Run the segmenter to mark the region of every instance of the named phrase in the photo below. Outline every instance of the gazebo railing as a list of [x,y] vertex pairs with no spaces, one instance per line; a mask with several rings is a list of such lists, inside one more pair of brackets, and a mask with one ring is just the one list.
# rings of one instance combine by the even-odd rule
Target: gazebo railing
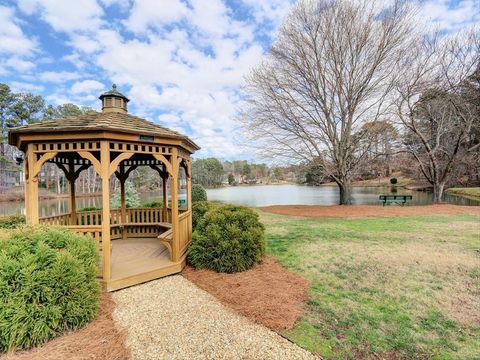
[[[166,219],[164,216],[162,208],[126,208],[126,223],[142,223],[146,224],[151,223],[171,223],[171,210],[169,207],[166,212]],[[76,225],[89,226],[98,225],[102,225],[102,210],[93,210],[89,211],[81,211],[76,213]],[[44,217],[39,218],[39,224],[54,225],[61,225],[66,226],[71,225],[72,214],[68,213]],[[121,224],[121,209],[112,209],[110,212],[110,224]],[[179,212],[182,213],[186,210],[180,209]]]
[[71,222],[71,214],[69,213],[67,214],[63,214],[44,217],[40,218],[39,221],[40,224],[51,225],[69,225]]
[[126,210],[127,223],[152,223],[171,222],[171,209],[167,209],[167,217],[168,218],[164,219],[163,212],[163,208],[130,208]]
[[191,214],[191,210],[178,210],[182,213],[179,216],[179,230],[178,228],[179,234],[180,244],[179,249],[180,247],[180,256],[183,256],[187,250],[188,246],[192,239],[192,227]]

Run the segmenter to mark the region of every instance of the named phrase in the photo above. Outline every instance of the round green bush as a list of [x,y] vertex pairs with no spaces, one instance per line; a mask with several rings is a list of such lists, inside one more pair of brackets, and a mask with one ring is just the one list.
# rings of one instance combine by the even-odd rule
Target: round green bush
[[201,201],[207,201],[207,194],[205,189],[202,185],[198,184],[194,184],[192,187],[191,191],[192,199],[192,203],[193,203]]
[[98,312],[100,287],[96,279],[99,260],[94,239],[73,233],[65,228],[38,226],[36,227],[23,227],[7,232],[0,240],[0,351],[8,351],[14,349],[24,349],[39,345],[64,332],[81,327],[94,318]]
[[218,204],[206,201],[199,201],[192,204],[192,229],[195,230],[197,225],[204,215],[215,206]]
[[397,184],[398,180],[397,182],[397,178],[391,178],[390,181],[391,184],[393,185]]
[[232,273],[247,270],[260,262],[265,252],[265,243],[264,226],[259,220],[258,215],[250,209],[239,206],[217,204],[207,211],[198,222],[195,229],[192,242],[188,254],[188,260],[191,265],[197,268],[205,268],[220,272]]
[[25,224],[26,220],[24,215],[16,214],[14,215],[10,215],[2,217],[0,217],[0,228],[7,229],[12,229],[24,224]]

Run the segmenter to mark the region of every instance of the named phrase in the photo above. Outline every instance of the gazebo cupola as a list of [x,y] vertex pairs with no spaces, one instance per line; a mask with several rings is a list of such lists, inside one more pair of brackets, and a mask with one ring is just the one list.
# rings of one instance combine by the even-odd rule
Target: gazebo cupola
[[112,89],[108,91],[101,94],[99,98],[102,102],[102,112],[119,112],[126,113],[128,112],[127,108],[127,104],[130,100],[125,96],[117,90],[116,84],[112,84]]

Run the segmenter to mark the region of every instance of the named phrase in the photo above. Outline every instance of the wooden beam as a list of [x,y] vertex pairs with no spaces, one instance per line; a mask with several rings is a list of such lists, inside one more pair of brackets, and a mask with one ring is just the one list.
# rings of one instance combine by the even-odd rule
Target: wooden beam
[[[77,153],[83,158],[89,160],[94,167],[95,170],[99,176],[103,178],[102,175],[102,166],[100,161],[96,159],[94,155],[90,152],[86,151],[78,151]],[[104,174],[108,175],[107,173]]]
[[87,169],[92,165],[90,164],[83,164],[85,165],[81,165],[75,172],[74,171],[73,178],[76,180],[79,176],[82,171]]
[[[160,154],[152,154],[154,158],[163,163],[165,166],[166,171],[171,175],[173,175],[173,170],[174,172],[172,165],[166,158],[166,157]],[[177,151],[175,148],[171,151],[176,153]],[[172,161],[172,163],[175,163],[177,161]],[[173,158],[173,152],[172,154],[172,160]]]
[[27,224],[31,225],[35,225],[39,223],[38,204],[38,177],[34,173],[34,168],[36,161],[36,156],[34,152],[34,144],[29,143],[26,150],[25,177],[25,193],[26,215],[26,220]]
[[130,153],[123,153],[119,155],[113,160],[109,166],[109,176],[110,176],[115,172],[119,165],[123,160],[126,160],[133,156],[135,154],[132,152]]
[[76,178],[74,177],[75,171],[75,166],[73,160],[70,160],[69,165],[69,169],[67,178],[69,182],[70,188],[70,212],[71,214],[70,225],[76,225],[77,219],[76,203],[75,190],[75,182]]
[[70,171],[64,166],[65,165],[61,163],[55,162],[56,166],[63,171],[64,174],[67,179],[70,179],[68,178],[72,175],[68,172]]
[[179,261],[180,257],[180,239],[179,237],[180,233],[179,224],[178,201],[178,176],[179,170],[178,155],[178,151],[175,147],[172,151],[172,161],[171,184],[171,199],[172,229],[173,233],[172,252],[172,260],[175,262]]
[[[188,210],[192,210],[192,205],[191,188],[191,177],[190,172],[189,170],[188,172],[186,168],[186,173],[187,189],[187,208]],[[190,214],[190,222],[192,218]],[[187,163],[187,167],[189,167],[188,165]]]
[[59,152],[47,152],[49,153],[45,153],[40,159],[35,162],[33,169],[33,177],[36,177],[40,171],[43,164],[48,161],[54,158],[58,153]]
[[164,171],[165,170],[159,168],[158,165],[149,165],[149,167],[158,172],[160,176],[163,180],[163,178],[168,178],[168,173]]
[[126,169],[125,176],[127,178],[128,178],[131,172],[137,168],[139,166],[135,165],[131,165],[127,171]]
[[166,177],[162,177],[162,187],[163,203],[163,207],[162,211],[163,217],[162,221],[164,222],[168,222],[168,206],[167,201],[168,203],[167,192],[167,179]]
[[125,187],[125,183],[126,179],[125,172],[125,166],[122,164],[120,164],[120,169],[119,173],[120,177],[119,177],[121,192],[121,224],[127,223],[126,222],[126,206]]
[[[101,163],[96,160],[91,153],[86,153],[89,154],[85,158],[89,159],[95,167],[95,160],[98,164],[99,170],[99,174],[102,179],[102,236],[103,258],[103,277],[104,281],[109,281],[111,277],[111,252],[110,229],[110,205],[109,184],[110,156],[109,141],[101,141]],[[93,159],[90,159],[90,154]]]

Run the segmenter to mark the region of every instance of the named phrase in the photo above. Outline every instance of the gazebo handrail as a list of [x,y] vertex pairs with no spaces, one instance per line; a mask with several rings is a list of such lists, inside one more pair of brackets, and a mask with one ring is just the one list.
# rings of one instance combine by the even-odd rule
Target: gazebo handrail
[[[132,223],[148,223],[171,222],[171,208],[166,208],[166,220],[163,215],[163,208],[137,207],[139,208],[127,208],[125,222]],[[102,209],[97,210],[77,211],[76,216],[77,217],[75,225],[101,225]],[[72,213],[64,213],[62,214],[47,216],[39,218],[39,223],[53,225],[71,225]],[[122,223],[121,218],[121,209],[110,209],[110,224],[117,224]],[[179,209],[179,213],[184,213],[186,210]]]

